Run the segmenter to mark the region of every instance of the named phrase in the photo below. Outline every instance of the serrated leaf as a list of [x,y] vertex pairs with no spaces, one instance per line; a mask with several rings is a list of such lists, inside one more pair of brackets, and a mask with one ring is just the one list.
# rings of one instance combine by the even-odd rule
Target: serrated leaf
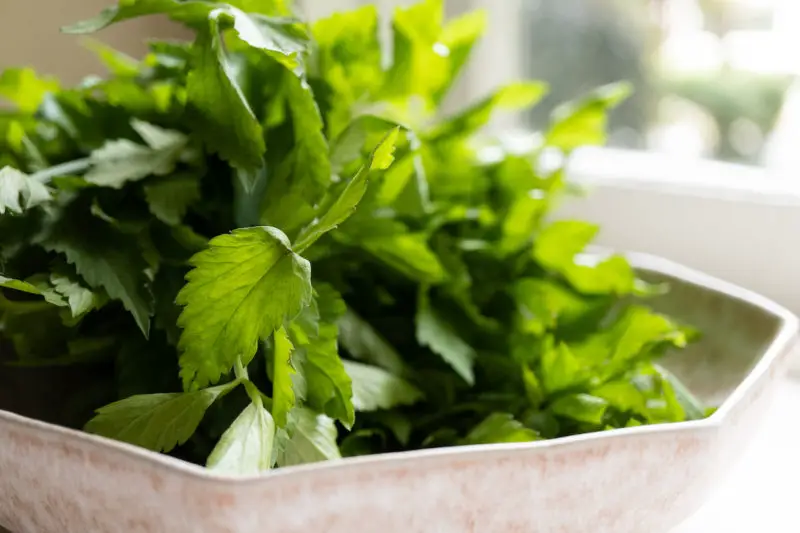
[[87,288],[77,279],[77,277],[63,271],[56,271],[51,274],[50,281],[55,291],[65,298],[72,314],[72,318],[77,319],[94,309],[101,307],[106,299],[105,295],[98,294]]
[[8,212],[19,214],[26,210],[45,203],[51,200],[51,194],[47,187],[23,172],[11,167],[3,167],[0,171],[0,216]]
[[470,444],[474,445],[481,444],[524,442],[536,441],[541,439],[537,432],[532,429],[526,427],[520,422],[514,419],[513,415],[506,413],[492,413],[471,430],[464,440],[463,444]]
[[344,367],[352,381],[353,393],[353,405],[357,411],[373,411],[382,409],[386,410],[403,405],[411,405],[421,400],[423,395],[418,389],[406,381],[380,368],[351,361],[344,361]]
[[196,430],[207,410],[218,398],[229,392],[238,385],[238,380],[224,385],[185,393],[177,393],[138,395],[113,403],[98,410],[96,416],[85,425],[86,431],[146,448],[155,451],[169,452],[177,445],[185,443]]
[[566,344],[560,343],[555,346],[546,346],[540,362],[540,372],[542,384],[547,392],[551,394],[570,388],[583,382],[586,378],[584,368],[580,360],[575,357]]
[[334,421],[330,418],[306,408],[295,408],[290,412],[288,428],[278,432],[276,446],[277,450],[276,461],[278,466],[283,467],[310,463],[341,458],[337,443],[337,431]]
[[149,281],[145,273],[148,266],[134,237],[120,232],[106,224],[97,220],[91,221],[81,205],[74,205],[63,214],[51,225],[50,233],[43,239],[42,246],[47,250],[63,254],[69,263],[74,265],[79,275],[93,288],[102,288],[113,299],[121,301],[126,309],[131,312],[138,326],[146,337],[149,333],[149,323],[152,312],[152,296],[148,289]]
[[273,58],[288,68],[293,69],[298,66],[302,53],[306,51],[308,44],[308,37],[302,26],[290,19],[282,18],[275,18],[257,13],[247,13],[234,8],[213,11],[212,18],[217,12],[222,16],[228,16],[233,19],[233,26],[240,39],[252,47],[265,51]]
[[248,405],[225,432],[207,460],[207,466],[210,470],[225,474],[247,475],[259,473],[271,469],[275,431],[275,424],[273,418],[260,402],[253,402]]
[[191,261],[194,268],[186,276],[188,282],[178,295],[177,302],[184,307],[178,322],[183,329],[179,346],[181,350],[181,374],[185,387],[202,386],[215,382],[240,359],[246,365],[251,361],[256,351],[259,339],[267,338],[288,319],[296,315],[311,299],[310,263],[292,252],[287,237],[277,229],[268,227],[255,227],[235,230],[230,234],[221,235],[211,240],[208,248],[194,256]]
[[363,197],[367,189],[369,173],[373,170],[384,170],[390,166],[394,159],[393,153],[399,129],[395,128],[378,144],[365,164],[347,184],[340,194],[328,205],[320,218],[316,219],[300,233],[294,248],[299,254],[310,246],[323,235],[335,228],[350,217]]
[[200,189],[197,177],[189,174],[179,174],[161,179],[149,184],[144,187],[145,195],[151,213],[164,223],[174,226],[180,224],[189,207],[200,199]]
[[463,340],[437,311],[432,307],[427,294],[422,293],[419,299],[417,312],[415,321],[416,325],[416,338],[420,345],[425,346],[438,355],[460,376],[469,384],[474,384],[475,379],[473,367],[477,355],[474,349]]
[[64,306],[68,305],[61,294],[49,283],[45,275],[34,276],[24,281],[10,278],[0,275],[0,288],[12,289],[30,294],[43,296],[44,300],[51,304],[58,306]]
[[292,359],[293,346],[284,328],[280,327],[275,331],[273,339],[273,393],[272,416],[278,427],[284,427],[287,423],[288,412],[296,405],[296,398],[293,388],[292,375],[296,373]]
[[100,148],[92,152],[90,156],[92,167],[85,175],[85,180],[90,183],[101,186],[120,188],[127,182],[140,180],[152,175],[163,176],[172,173],[188,141],[186,137],[179,132],[166,130],[140,121],[133,121],[132,125],[149,146],[144,146],[126,139],[119,139],[108,141]]
[[205,144],[210,151],[215,152],[236,167],[248,171],[255,171],[262,166],[266,148],[263,137],[263,131],[256,117],[232,76],[230,65],[224,51],[217,17],[210,17],[207,26],[198,31],[193,47],[193,67],[188,75],[187,86],[188,109],[195,133]]

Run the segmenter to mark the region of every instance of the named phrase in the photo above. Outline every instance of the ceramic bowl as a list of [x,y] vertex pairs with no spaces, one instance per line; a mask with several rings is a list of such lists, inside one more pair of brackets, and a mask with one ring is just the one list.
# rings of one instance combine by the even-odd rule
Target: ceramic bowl
[[798,335],[798,319],[762,296],[655,257],[632,254],[630,259],[644,278],[671,283],[670,293],[653,301],[654,306],[699,327],[704,333],[703,341],[665,362],[699,397],[720,407],[711,417],[701,421],[631,428],[532,443],[472,446],[372,456],[282,469],[258,476],[242,478],[221,476],[192,465],[134,447],[0,411],[0,524],[15,533],[506,533],[665,533],[699,508],[752,435],[768,404],[774,384],[783,372]]

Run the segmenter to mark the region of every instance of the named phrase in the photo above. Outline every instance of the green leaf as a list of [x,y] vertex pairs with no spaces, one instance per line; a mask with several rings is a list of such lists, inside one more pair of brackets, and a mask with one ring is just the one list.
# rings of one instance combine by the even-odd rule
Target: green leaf
[[598,425],[602,424],[605,413],[608,406],[608,402],[601,398],[583,393],[579,393],[560,397],[550,404],[550,409],[554,414],[581,422]]
[[187,80],[187,106],[194,132],[205,144],[208,149],[238,168],[249,171],[255,171],[263,165],[263,156],[266,149],[262,129],[256,117],[232,76],[230,65],[223,48],[218,18],[210,17],[208,26],[199,30],[192,49],[193,65]]
[[321,199],[331,182],[331,168],[328,156],[328,145],[323,133],[323,122],[312,91],[307,82],[288,72],[283,74],[283,80],[288,106],[291,113],[294,136],[294,147],[281,163],[268,183],[261,209],[263,223],[277,226],[289,231],[298,228],[309,221],[314,215],[314,205]]
[[422,399],[422,393],[415,387],[406,381],[380,368],[351,361],[345,361],[344,366],[352,381],[353,391],[353,405],[357,411],[373,411],[381,409],[387,410],[402,405],[412,405]]
[[175,20],[194,26],[202,24],[208,16],[211,10],[215,7],[215,3],[197,0],[119,0],[117,5],[106,8],[94,18],[76,23],[62,28],[62,32],[72,34],[84,34],[96,32],[110,25],[130,19],[149,15],[164,14]]
[[275,433],[275,422],[267,409],[259,402],[253,402],[248,405],[225,432],[207,460],[207,467],[211,470],[225,474],[246,475],[259,473],[270,469],[272,464],[273,448]]
[[543,353],[540,365],[540,373],[543,386],[550,394],[558,392],[575,386],[583,382],[586,378],[582,364],[572,353],[566,344],[560,343],[556,346],[548,346]]
[[520,422],[514,419],[513,415],[506,413],[492,413],[470,431],[468,435],[464,438],[463,444],[475,445],[482,444],[525,442],[540,440],[538,433],[532,429],[526,427]]
[[338,196],[327,208],[320,218],[316,219],[299,234],[295,247],[296,252],[301,253],[327,232],[333,229],[350,217],[363,197],[367,188],[370,171],[375,170],[384,170],[390,166],[394,159],[393,153],[399,129],[393,129],[376,147],[367,162],[347,184],[343,191]]
[[699,420],[706,417],[705,408],[700,400],[671,372],[659,365],[653,365],[662,378],[673,390],[676,400],[680,405],[684,412],[687,420]]
[[279,430],[276,441],[276,463],[280,467],[297,465],[342,458],[337,445],[337,431],[334,421],[330,418],[306,408],[295,408],[289,414],[289,424],[286,430]]
[[36,111],[44,99],[45,95],[59,90],[59,83],[51,78],[39,78],[32,68],[10,68],[2,71],[0,75],[0,97],[14,103],[22,113],[32,113]]
[[288,413],[296,404],[295,393],[293,389],[292,376],[296,371],[292,362],[292,354],[294,347],[288,337],[284,328],[280,327],[274,332],[273,357],[273,394],[272,415],[278,427],[286,427]]
[[533,251],[534,259],[546,268],[561,272],[574,265],[575,256],[584,250],[594,239],[599,229],[597,225],[579,221],[563,220],[554,222],[547,226],[536,236],[535,245]]
[[629,263],[621,256],[613,255],[605,258],[595,254],[585,254],[581,253],[593,239],[599,228],[595,225],[578,221],[557,221],[544,228],[536,238],[533,250],[533,257],[539,264],[564,276],[567,281],[579,291],[586,294],[626,294],[632,292],[636,286],[635,274]]
[[338,419],[349,429],[355,421],[355,413],[352,401],[353,394],[351,381],[339,356],[337,346],[338,329],[336,322],[345,311],[345,306],[339,295],[327,285],[317,286],[317,295],[315,299],[318,311],[316,318],[301,315],[292,325],[291,331],[296,348],[296,359],[302,368],[302,375],[307,385],[306,400],[308,405],[334,418]]
[[12,213],[20,214],[24,211],[45,203],[51,201],[51,194],[46,186],[24,173],[11,167],[2,167],[0,171],[0,215],[4,215],[8,211]]
[[338,322],[339,328],[339,341],[349,354],[355,358],[372,363],[395,375],[406,375],[408,371],[402,358],[392,346],[367,322],[353,311],[348,309]]
[[84,429],[89,432],[157,451],[169,452],[178,445],[185,443],[194,433],[208,408],[219,398],[234,389],[240,382],[235,381],[228,384],[187,393],[179,393],[138,395],[113,403],[98,410],[96,416],[86,424]]
[[76,319],[81,317],[94,309],[99,309],[105,302],[107,298],[104,294],[97,293],[85,287],[77,277],[63,270],[51,273],[50,281],[55,291],[62,295],[66,300],[70,309],[73,318]]
[[474,363],[476,356],[475,350],[463,340],[433,307],[426,293],[421,293],[418,303],[418,308],[416,318],[416,338],[420,345],[426,346],[443,359],[460,376],[470,385],[474,384]]
[[584,145],[599,145],[604,143],[606,138],[606,125],[608,111],[618,105],[629,96],[632,90],[630,85],[625,83],[616,83],[599,88],[579,101],[560,106],[553,112],[550,128],[546,135],[545,143],[567,152]]
[[91,288],[103,288],[108,296],[122,302],[124,306],[133,316],[138,326],[146,337],[149,333],[149,324],[153,306],[152,297],[148,289],[149,281],[145,272],[148,266],[135,238],[120,232],[105,223],[96,220],[92,221],[83,210],[82,205],[75,205],[63,213],[51,226],[49,234],[45,236],[42,245],[47,250],[63,254],[69,263],[75,266],[76,271]]
[[84,42],[84,46],[89,50],[95,53],[100,60],[112,74],[122,77],[136,77],[139,73],[140,65],[138,61],[124,53],[104,44],[96,40],[87,38]]
[[0,275],[0,288],[11,289],[35,295],[41,295],[49,303],[58,306],[67,306],[62,294],[61,294],[47,282],[46,276],[34,276],[25,281],[13,279]]
[[256,227],[235,230],[230,234],[221,235],[211,240],[208,248],[194,256],[191,261],[194,269],[187,274],[188,282],[178,295],[177,302],[184,307],[178,323],[184,330],[179,344],[181,351],[181,375],[185,386],[199,387],[215,382],[240,359],[245,365],[251,361],[256,351],[259,339],[266,338],[309,303],[311,296],[310,263],[292,252],[287,237],[276,228]]
[[196,176],[188,174],[178,174],[155,181],[144,187],[145,195],[151,213],[166,224],[174,226],[180,224],[188,209],[200,199],[199,183]]
[[[301,54],[306,51],[308,44],[308,37],[303,26],[290,19],[275,18],[256,13],[245,13],[237,9],[231,7],[221,10],[216,10],[210,15],[214,17],[231,18],[233,22],[233,27],[241,40],[253,47],[266,52],[271,57],[290,69],[296,68],[299,64]],[[246,2],[256,7],[256,2]]]
[[85,176],[87,182],[101,186],[120,188],[127,182],[141,180],[151,175],[164,176],[173,171],[187,143],[187,139],[182,133],[163,129],[148,123],[134,120],[131,125],[149,146],[143,146],[126,139],[109,140],[100,148],[92,152],[90,156],[92,167]]
[[453,116],[445,119],[434,127],[426,136],[433,141],[469,136],[487,124],[496,110],[520,110],[533,106],[543,98],[547,91],[547,85],[540,82],[517,82],[502,87],[493,94]]

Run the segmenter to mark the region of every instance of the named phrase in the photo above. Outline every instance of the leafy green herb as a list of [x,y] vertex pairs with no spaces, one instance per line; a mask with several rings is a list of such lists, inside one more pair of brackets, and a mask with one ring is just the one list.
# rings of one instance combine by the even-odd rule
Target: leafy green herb
[[607,115],[630,90],[623,84],[609,85],[558,109],[537,148],[523,154],[480,132],[495,112],[525,110],[544,96],[547,86],[535,80],[513,83],[446,117],[438,109],[486,26],[486,14],[479,11],[446,21],[441,0],[426,0],[395,12],[392,22],[393,55],[384,67],[377,9],[368,6],[306,25],[285,0],[122,0],[96,17],[65,29],[84,34],[143,15],[164,14],[195,32],[192,42],[150,42],[148,54],[136,60],[98,43],[89,44],[110,72],[69,89],[28,69],[7,69],[0,77],[0,97],[16,108],[0,115],[0,342],[14,351],[9,364],[29,368],[72,365],[94,377],[95,365],[115,371],[93,385],[109,393],[84,430],[180,457],[225,473],[244,474],[354,455],[453,445],[528,442],[592,431],[701,418],[711,412],[656,360],[667,351],[684,347],[690,338],[687,328],[647,307],[657,290],[642,281],[622,256],[592,253],[590,245],[599,228],[581,221],[546,222],[564,189],[564,166],[545,168],[541,154],[604,142]]

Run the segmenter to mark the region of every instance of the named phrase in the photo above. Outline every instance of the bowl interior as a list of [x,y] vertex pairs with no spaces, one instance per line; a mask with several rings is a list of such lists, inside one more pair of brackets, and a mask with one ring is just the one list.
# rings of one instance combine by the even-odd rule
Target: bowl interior
[[641,278],[654,283],[666,282],[671,290],[666,294],[655,298],[649,303],[655,310],[667,314],[700,331],[700,338],[685,349],[668,354],[662,362],[664,366],[677,375],[696,396],[709,405],[720,406],[744,379],[765,353],[782,326],[782,318],[752,303],[716,289],[696,284],[675,276],[646,269],[637,269]]

